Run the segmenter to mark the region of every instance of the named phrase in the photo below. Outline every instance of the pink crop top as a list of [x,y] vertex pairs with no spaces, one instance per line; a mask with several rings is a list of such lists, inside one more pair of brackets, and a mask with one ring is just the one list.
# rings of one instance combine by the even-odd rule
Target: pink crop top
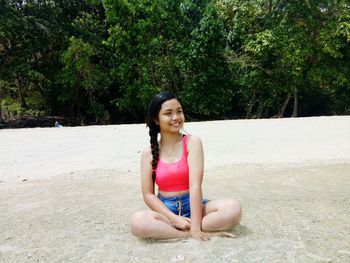
[[187,160],[188,153],[187,152],[187,144],[188,134],[182,138],[182,156],[180,160],[176,162],[172,163],[166,163],[162,162],[160,158],[159,158],[156,170],[156,181],[155,181],[158,186],[159,190],[163,191],[172,192],[187,190],[189,189],[189,170]]

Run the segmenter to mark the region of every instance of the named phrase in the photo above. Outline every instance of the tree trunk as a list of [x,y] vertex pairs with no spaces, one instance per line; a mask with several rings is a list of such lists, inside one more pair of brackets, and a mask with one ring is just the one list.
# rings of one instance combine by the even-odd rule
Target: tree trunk
[[174,67],[174,64],[172,60],[171,54],[169,54],[169,50],[170,49],[166,48],[166,53],[167,55],[165,59],[166,59],[166,69],[169,75],[169,81],[170,79],[172,83],[173,84],[169,86],[171,87],[172,86],[174,87],[176,92],[175,92],[176,94],[179,89],[178,88],[176,77],[175,75],[176,73],[176,67]]
[[21,105],[21,106],[23,109],[27,109],[27,105],[24,97],[22,89],[21,84],[17,78],[15,82],[16,84],[18,97],[20,101]]
[[258,109],[258,113],[257,118],[260,119],[262,118],[262,115],[264,103],[260,100],[259,102]]
[[272,0],[269,0],[269,8],[268,6],[269,9],[270,14],[272,11]]
[[3,114],[2,109],[2,103],[1,99],[3,98],[4,94],[4,93],[1,87],[0,88],[0,123],[3,122],[4,122]]
[[285,110],[289,102],[291,95],[289,92],[286,99],[284,102],[284,103],[281,108],[280,111],[277,116],[279,118],[283,118]]
[[77,82],[75,86],[75,103],[74,101],[75,107],[75,111],[74,113],[76,118],[81,125],[82,127],[85,120],[82,113],[82,107],[86,97],[85,98],[86,91],[82,85],[84,78],[83,72],[79,72],[78,75]]
[[292,117],[298,117],[298,90],[296,86],[294,88],[294,104]]
[[149,64],[150,73],[152,81],[153,86],[156,87],[157,87],[157,83],[155,70],[153,65],[149,60],[148,66]]
[[255,89],[253,92],[253,95],[251,101],[250,99],[249,107],[247,111],[246,116],[246,117],[244,118],[249,119],[251,115],[252,109],[255,103],[256,91]]

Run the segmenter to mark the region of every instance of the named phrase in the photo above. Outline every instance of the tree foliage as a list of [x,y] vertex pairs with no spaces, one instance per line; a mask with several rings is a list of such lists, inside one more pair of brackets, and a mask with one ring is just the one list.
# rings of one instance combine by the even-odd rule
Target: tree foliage
[[293,1],[279,0],[152,0],[105,0],[101,1],[93,0],[0,0],[0,110],[4,119],[26,115],[62,115],[73,123],[142,122],[150,97],[163,90],[171,90],[180,97],[189,119],[250,118],[350,114],[350,67],[349,63],[350,23],[350,6],[348,1],[304,0]]
[[[256,112],[257,117],[283,116],[289,101],[292,97],[294,103],[289,107],[293,109],[293,116],[301,115],[305,116],[349,112],[348,102],[345,94],[349,94],[349,77],[347,64],[349,57],[349,46],[348,31],[350,7],[346,1],[242,1],[235,1],[218,1],[217,6],[225,22],[228,33],[228,59],[237,74],[237,84],[245,91],[243,95],[243,102],[246,106],[247,117]],[[344,104],[330,95],[341,93]],[[332,79],[331,75],[338,76],[337,80]]]

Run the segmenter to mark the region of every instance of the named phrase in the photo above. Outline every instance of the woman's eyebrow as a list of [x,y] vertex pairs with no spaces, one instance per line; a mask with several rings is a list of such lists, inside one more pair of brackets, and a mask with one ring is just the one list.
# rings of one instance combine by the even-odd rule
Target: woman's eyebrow
[[[164,108],[164,112],[174,111],[172,110],[174,109],[169,108],[165,109]],[[182,107],[179,107],[174,110],[182,110]]]

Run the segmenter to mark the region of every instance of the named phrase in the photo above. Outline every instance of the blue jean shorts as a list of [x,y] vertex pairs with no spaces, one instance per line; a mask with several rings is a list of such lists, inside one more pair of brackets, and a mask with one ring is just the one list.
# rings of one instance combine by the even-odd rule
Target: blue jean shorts
[[[167,208],[175,214],[186,217],[190,218],[191,217],[190,206],[190,195],[191,194],[187,193],[186,194],[178,196],[170,197],[165,197],[159,194],[158,193],[158,198],[164,203]],[[210,201],[206,199],[202,199],[202,206],[206,204]]]

